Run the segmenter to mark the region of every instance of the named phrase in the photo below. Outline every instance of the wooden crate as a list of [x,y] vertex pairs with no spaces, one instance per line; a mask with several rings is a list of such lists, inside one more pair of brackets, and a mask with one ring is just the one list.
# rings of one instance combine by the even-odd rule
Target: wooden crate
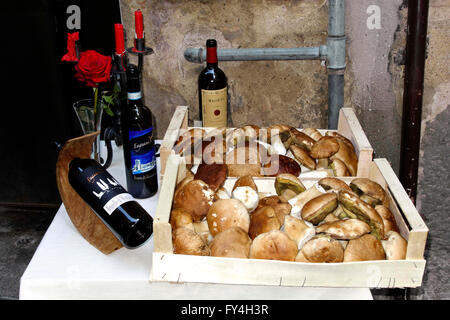
[[[401,234],[408,242],[406,260],[392,260],[336,263],[305,263],[270,260],[227,258],[173,254],[172,231],[169,221],[175,185],[185,177],[186,168],[184,159],[177,155],[172,155],[168,158],[165,176],[161,188],[154,224],[154,243],[153,262],[150,281],[215,283],[232,284],[295,286],[393,288],[406,287],[417,287],[421,285],[426,262],[423,257],[428,230],[424,222],[406,193],[397,177],[386,159],[376,159],[370,163],[368,177],[383,186],[387,193],[390,201],[390,209],[394,215]],[[263,193],[275,194],[273,177],[254,178],[259,191]],[[223,186],[230,191],[237,178],[228,178]],[[319,179],[302,180],[306,187],[313,185]],[[349,183],[353,178],[340,178]]]
[[[342,108],[339,115],[338,130],[318,129],[322,133],[329,131],[335,131],[349,139],[353,143],[358,159],[357,177],[367,177],[369,173],[369,166],[373,158],[373,150],[354,112],[351,108]],[[194,127],[188,127],[188,106],[178,106],[174,113],[160,148],[161,170],[161,174],[163,177],[166,167],[166,165],[169,155],[174,154],[173,147],[183,129],[188,130]],[[214,128],[204,128],[207,132]],[[302,173],[305,168],[302,167]]]

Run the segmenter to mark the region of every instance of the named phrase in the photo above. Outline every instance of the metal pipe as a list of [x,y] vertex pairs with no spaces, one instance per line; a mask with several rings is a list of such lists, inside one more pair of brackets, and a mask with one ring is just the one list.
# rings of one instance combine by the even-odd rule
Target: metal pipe
[[337,129],[338,124],[339,112],[344,104],[344,74],[346,67],[346,48],[345,25],[345,0],[329,0],[328,17],[328,29],[327,48],[328,58],[327,62],[328,76],[328,129]]
[[429,0],[408,0],[408,22],[406,52],[406,60],[404,86],[403,105],[402,129],[399,178],[413,203],[416,201],[419,160],[420,142],[423,97],[424,77],[426,50],[426,44]]
[[339,116],[339,112],[342,107],[344,103],[344,73],[336,73],[328,72],[328,107],[329,105],[328,112],[328,128],[333,130],[337,129],[338,122]]
[[[273,60],[326,60],[327,56],[327,46],[321,46],[319,47],[293,48],[253,48],[231,49],[217,49],[218,61],[250,61]],[[202,63],[206,61],[206,51],[202,48],[187,48],[185,51],[184,56],[186,60],[195,63]]]

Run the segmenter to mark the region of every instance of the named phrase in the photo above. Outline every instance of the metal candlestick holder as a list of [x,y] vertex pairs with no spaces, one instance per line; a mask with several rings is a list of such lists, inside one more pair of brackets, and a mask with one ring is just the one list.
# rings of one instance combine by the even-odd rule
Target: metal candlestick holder
[[134,40],[134,47],[131,47],[126,49],[127,53],[138,56],[138,68],[140,74],[142,70],[143,61],[143,57],[146,55],[154,54],[154,50],[152,48],[148,47],[145,46],[145,37],[140,39],[136,38]]

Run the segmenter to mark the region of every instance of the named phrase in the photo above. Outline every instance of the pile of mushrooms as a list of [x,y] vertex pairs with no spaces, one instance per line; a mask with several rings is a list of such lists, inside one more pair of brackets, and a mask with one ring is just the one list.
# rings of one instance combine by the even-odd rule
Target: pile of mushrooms
[[308,170],[330,170],[335,177],[357,176],[358,158],[354,146],[349,139],[334,131],[327,131],[324,136],[315,128],[307,128],[300,131],[294,127],[277,124],[264,129],[254,125],[248,125],[238,128],[224,128],[214,129],[209,132],[202,128],[195,128],[183,131],[174,145],[174,152],[185,157],[190,167],[204,163],[223,163],[227,165],[229,176],[240,177],[248,175],[256,177],[261,176],[276,176],[282,173],[289,173],[298,177],[302,171],[302,167]]
[[379,184],[366,178],[355,178],[348,184],[338,178],[330,177],[321,179],[308,189],[298,177],[289,173],[278,174],[274,180],[275,193],[270,195],[259,192],[253,177],[249,175],[243,176],[236,180],[231,190],[227,190],[222,186],[227,176],[227,164],[201,164],[195,174],[189,171],[187,175],[176,187],[170,219],[172,230],[174,253],[180,254],[293,261],[308,263],[331,263],[374,260],[394,260],[405,259],[407,242],[400,234],[393,214],[389,208],[390,203],[387,194]]

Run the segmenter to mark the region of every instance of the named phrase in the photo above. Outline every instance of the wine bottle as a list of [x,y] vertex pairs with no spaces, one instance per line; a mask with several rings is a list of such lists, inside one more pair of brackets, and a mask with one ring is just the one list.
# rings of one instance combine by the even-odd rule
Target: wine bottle
[[217,42],[213,39],[206,40],[207,62],[206,68],[201,71],[198,80],[199,102],[199,109],[200,119],[204,127],[227,127],[227,114],[228,92],[227,78],[224,72],[218,67],[217,50]]
[[130,63],[127,67],[127,87],[128,103],[122,113],[122,124],[123,146],[125,168],[128,192],[136,198],[147,198],[154,195],[158,189],[157,170],[155,152],[155,146],[153,134],[153,116],[150,110],[143,104],[139,72],[137,66]]
[[92,159],[81,159],[77,158],[70,161],[68,177],[69,182],[73,188],[117,238],[125,247],[131,249],[139,247],[147,241],[151,236],[153,232],[153,219],[149,214],[120,184],[114,177],[110,174],[96,161]]

